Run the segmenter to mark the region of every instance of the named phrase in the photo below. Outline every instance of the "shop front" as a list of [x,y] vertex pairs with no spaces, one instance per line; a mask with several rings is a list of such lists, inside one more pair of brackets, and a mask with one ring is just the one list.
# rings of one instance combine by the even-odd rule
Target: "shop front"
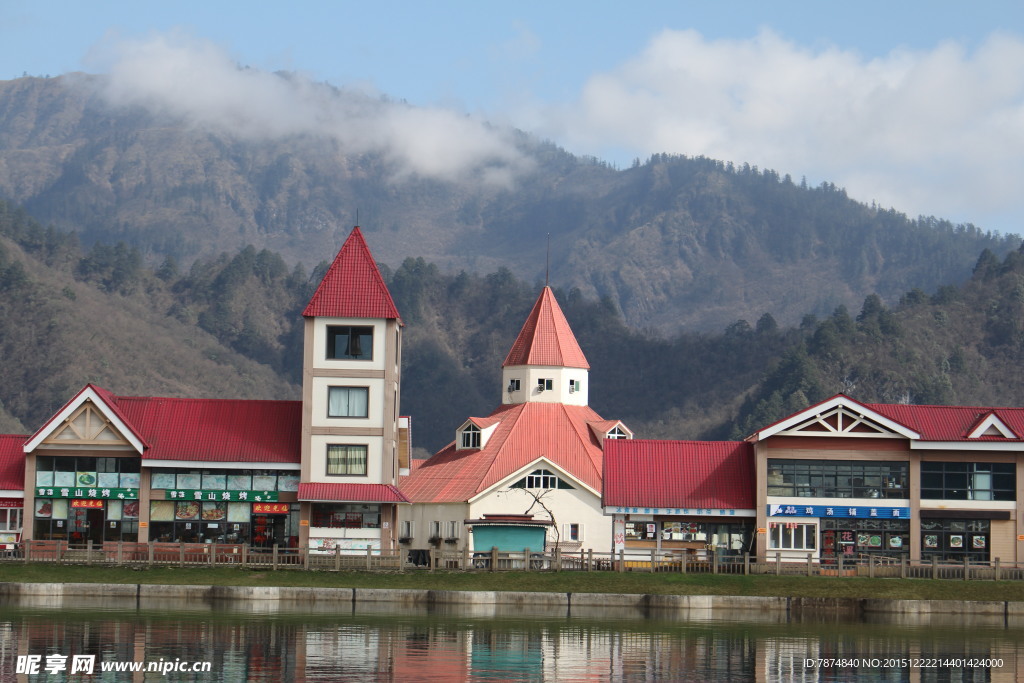
[[697,561],[709,560],[712,551],[719,557],[739,556],[752,551],[752,541],[754,537],[754,510],[729,509],[651,508],[637,508],[618,507],[605,509],[605,514],[614,514],[613,527],[622,531],[622,549],[628,555],[649,556],[650,551],[682,553]]
[[785,502],[768,505],[767,546],[770,559],[779,553],[784,558],[805,558],[809,553],[825,564],[858,559],[871,555],[898,559],[910,554],[910,508],[899,506],[808,505],[801,502]]
[[298,545],[300,514],[295,492],[298,486],[298,473],[292,470],[193,468],[156,468],[152,471],[149,512],[149,540],[159,542],[214,543],[241,544],[257,547],[294,547]]

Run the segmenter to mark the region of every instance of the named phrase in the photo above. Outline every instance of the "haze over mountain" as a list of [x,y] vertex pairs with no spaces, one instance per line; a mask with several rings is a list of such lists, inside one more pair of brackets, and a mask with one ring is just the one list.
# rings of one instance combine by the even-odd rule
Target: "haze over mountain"
[[720,330],[739,319],[757,320],[767,312],[782,324],[794,324],[805,314],[829,315],[839,304],[856,310],[872,292],[889,304],[914,287],[927,291],[967,279],[982,249],[1001,256],[1019,245],[1019,240],[932,218],[912,220],[894,210],[864,205],[829,183],[814,187],[773,172],[706,159],[658,155],[620,171],[594,159],[578,158],[528,135],[438,110],[416,108],[370,94],[312,83],[298,76],[235,69],[192,89],[132,67],[130,60],[113,76],[74,75],[0,82],[0,197],[26,207],[36,219],[77,233],[84,244],[126,242],[155,267],[168,255],[187,268],[194,259],[234,253],[249,245],[281,254],[287,263],[311,266],[333,256],[351,225],[360,222],[377,259],[395,268],[407,257],[421,257],[448,272],[490,273],[503,266],[525,281],[542,281],[546,271],[549,234],[551,283],[578,290],[584,298],[610,300],[629,325],[673,333],[679,330]]

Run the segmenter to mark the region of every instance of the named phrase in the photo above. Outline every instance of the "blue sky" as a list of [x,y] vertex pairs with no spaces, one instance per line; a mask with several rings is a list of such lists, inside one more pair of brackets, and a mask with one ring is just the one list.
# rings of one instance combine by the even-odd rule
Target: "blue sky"
[[[282,90],[269,79],[233,77],[224,65],[243,64],[259,75],[286,69],[311,80],[386,95],[416,106],[418,114],[393,111],[332,124],[333,134],[356,150],[381,147],[415,173],[452,177],[467,172],[511,183],[529,164],[481,124],[485,121],[518,127],[554,141],[574,153],[594,155],[622,166],[656,152],[705,155],[844,186],[854,198],[915,214],[932,214],[1003,232],[1024,232],[1024,13],[1021,2],[861,2],[857,3],[661,1],[619,2],[251,2],[207,0],[199,2],[0,0],[0,79],[81,71],[110,74],[117,80],[112,99],[168,107],[207,124],[268,109],[267,120],[244,122],[250,134],[278,134],[285,123],[308,128],[318,116],[302,108],[309,89]],[[295,106],[276,108],[273,104],[294,99]]]

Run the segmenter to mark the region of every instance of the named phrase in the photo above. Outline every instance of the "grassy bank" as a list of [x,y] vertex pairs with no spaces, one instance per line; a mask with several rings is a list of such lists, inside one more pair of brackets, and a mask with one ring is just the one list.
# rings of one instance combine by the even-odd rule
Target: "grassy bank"
[[57,583],[61,582],[196,585],[282,586],[337,588],[380,588],[477,591],[502,591],[706,595],[738,595],[761,596],[1024,601],[1024,582],[805,577],[706,575],[662,573],[576,573],[504,572],[500,573],[426,572],[399,573],[276,571],[223,568],[169,568],[135,569],[119,567],[102,567],[9,564],[0,566],[0,582]]

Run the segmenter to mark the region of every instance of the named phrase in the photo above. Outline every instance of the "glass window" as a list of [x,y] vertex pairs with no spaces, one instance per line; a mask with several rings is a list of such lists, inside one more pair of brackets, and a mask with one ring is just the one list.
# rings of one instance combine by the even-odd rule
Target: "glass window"
[[922,499],[955,500],[990,500],[1011,501],[1016,499],[1016,476],[1014,463],[990,463],[934,462],[925,461],[921,463]]
[[328,417],[368,417],[368,387],[339,387],[333,386],[328,388]]
[[797,550],[814,550],[817,546],[817,524],[790,522],[771,522],[769,526],[770,549]]
[[344,503],[313,503],[311,507],[311,526],[323,528],[380,528],[380,506],[372,504]]
[[908,486],[909,462],[801,460],[769,459],[768,463],[767,492],[770,496],[857,498],[909,498]]
[[373,328],[369,326],[327,326],[327,358],[342,360],[372,360],[373,346]]
[[464,429],[461,436],[461,448],[465,448],[469,449],[473,448],[477,449],[481,447],[481,432],[479,428],[471,424]]
[[359,445],[333,444],[327,446],[327,454],[326,475],[367,475],[367,445]]

